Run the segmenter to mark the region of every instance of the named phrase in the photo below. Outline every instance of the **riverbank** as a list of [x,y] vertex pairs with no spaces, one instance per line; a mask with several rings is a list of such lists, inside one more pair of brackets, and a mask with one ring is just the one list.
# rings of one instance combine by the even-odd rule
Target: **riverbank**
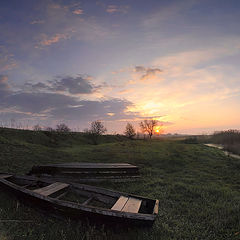
[[217,148],[223,151],[226,156],[229,156],[235,158],[240,159],[240,155],[234,154],[228,151],[224,150],[224,146],[220,144],[214,144],[210,143],[208,144],[204,144],[205,146]]

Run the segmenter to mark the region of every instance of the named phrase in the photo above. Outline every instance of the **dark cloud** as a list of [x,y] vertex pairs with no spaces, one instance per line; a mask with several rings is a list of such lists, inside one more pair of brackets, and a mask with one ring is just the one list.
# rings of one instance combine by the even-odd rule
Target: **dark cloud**
[[26,91],[35,91],[33,92],[45,90],[49,89],[49,86],[43,83],[39,82],[35,84],[27,83],[24,84],[23,89]]
[[111,99],[113,100],[97,101],[80,101],[78,102],[79,106],[66,106],[54,109],[51,111],[51,115],[55,118],[59,118],[69,120],[74,120],[78,119],[82,121],[90,121],[98,119],[111,120],[117,120],[128,117],[130,116],[124,112],[126,110],[128,106],[132,105],[132,103],[128,101],[119,99]]
[[[50,87],[44,83],[30,84],[25,84],[24,89],[28,88],[28,90],[16,92],[10,90],[5,76],[2,76],[0,83],[0,92],[2,88],[4,91],[9,90],[7,95],[0,101],[0,113],[2,109],[2,114],[0,114],[0,120],[4,118],[6,120],[9,116],[9,119],[13,118],[22,119],[30,119],[34,121],[38,118],[40,122],[44,117],[44,120],[78,121],[84,123],[98,119],[103,120],[117,120],[137,117],[132,113],[127,113],[126,109],[133,104],[128,101],[120,99],[97,100],[93,101],[81,100],[73,96],[65,95],[61,93],[57,93],[56,91],[63,91],[67,88],[73,88],[75,79],[71,78],[74,81],[69,83],[69,78],[57,80],[51,85],[51,90],[56,92],[42,92]],[[89,86],[84,84],[75,92],[89,92]],[[29,91],[30,88],[35,90],[39,91]],[[84,81],[79,78],[78,82]]]
[[140,79],[143,80],[147,80],[149,79],[157,76],[157,74],[162,73],[162,70],[158,68],[147,68],[143,66],[136,66],[134,69],[135,72],[142,73],[142,75]]
[[75,78],[73,77],[68,76],[54,81],[55,82],[50,82],[51,86],[51,89],[54,91],[64,91],[68,92],[72,94],[89,94],[94,92],[97,87],[96,87],[92,84],[90,82],[88,77],[79,76]]
[[145,67],[141,66],[136,66],[135,69],[136,72],[143,72],[147,69]]
[[54,80],[48,81],[48,84],[42,83],[40,82],[36,84],[26,83],[24,86],[26,90],[31,91],[41,91],[60,92],[64,92],[69,93],[73,95],[82,94],[90,94],[94,92],[98,89],[102,87],[100,86],[96,86],[90,82],[90,77],[80,75],[76,77],[67,76],[65,77],[58,77],[58,78]]
[[66,96],[62,94],[48,93],[30,93],[23,92],[19,93],[13,93],[10,95],[4,98],[4,101],[0,104],[2,107],[9,108],[9,107],[14,108],[20,111],[34,113],[38,113],[49,110],[49,109],[54,108],[59,108],[61,107],[70,105],[71,106],[77,105],[78,103],[76,99],[70,96]]
[[71,77],[58,78],[45,84],[40,82],[36,84],[26,83],[20,91],[15,91],[10,88],[7,76],[0,75],[0,94],[5,96],[0,99],[0,122],[15,119],[18,121],[28,121],[48,124],[48,122],[64,121],[73,122],[83,125],[91,121],[98,120],[109,121],[113,121],[125,119],[133,119],[139,116],[139,114],[127,112],[128,107],[133,105],[128,100],[121,99],[89,100],[81,100],[75,94],[89,94],[95,91],[98,88],[91,84],[88,79],[81,76],[75,78]]

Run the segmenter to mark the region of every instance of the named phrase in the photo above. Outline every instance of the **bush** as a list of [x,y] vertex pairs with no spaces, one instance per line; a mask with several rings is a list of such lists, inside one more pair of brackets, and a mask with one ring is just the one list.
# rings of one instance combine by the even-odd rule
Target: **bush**
[[131,123],[127,123],[125,131],[125,136],[129,138],[129,139],[133,139],[133,138],[136,134],[136,132],[132,124]]
[[59,132],[66,133],[70,132],[70,129],[66,124],[62,123],[63,124],[58,124],[56,127],[56,131]]
[[99,137],[104,134],[107,130],[104,126],[102,122],[100,121],[95,121],[91,123],[91,128],[89,129],[85,129],[84,132],[87,137],[92,140],[93,144],[97,145],[99,140]]

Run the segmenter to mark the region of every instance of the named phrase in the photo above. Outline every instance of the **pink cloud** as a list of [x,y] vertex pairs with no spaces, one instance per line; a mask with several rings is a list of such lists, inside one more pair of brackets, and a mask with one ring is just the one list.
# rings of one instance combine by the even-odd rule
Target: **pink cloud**
[[14,55],[9,53],[7,49],[3,46],[0,46],[0,72],[10,70],[17,66],[15,59],[13,57]]
[[54,4],[50,4],[49,7],[53,9],[61,9],[63,7],[61,5],[53,3]]
[[8,76],[4,75],[0,75],[0,90],[6,90],[10,88],[9,84],[8,83]]
[[83,14],[83,10],[81,9],[77,9],[75,10],[71,13],[78,15],[79,15]]
[[69,38],[69,34],[58,34],[60,33],[56,34],[53,36],[49,38],[48,38],[46,34],[44,34],[42,35],[42,39],[39,44],[41,46],[49,46],[58,42],[61,40],[67,39]]
[[116,13],[118,12],[123,13],[127,13],[129,6],[122,6],[112,5],[108,5],[106,11],[106,12],[111,13]]
[[17,64],[13,62],[11,63],[3,65],[5,66],[0,66],[0,71],[7,71],[12,69],[17,66]]

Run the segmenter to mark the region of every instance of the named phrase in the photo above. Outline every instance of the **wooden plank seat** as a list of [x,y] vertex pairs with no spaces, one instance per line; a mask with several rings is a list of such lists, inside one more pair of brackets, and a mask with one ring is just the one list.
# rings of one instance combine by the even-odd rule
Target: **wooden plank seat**
[[33,190],[33,192],[38,193],[44,196],[48,196],[67,187],[69,186],[69,184],[58,182],[51,184],[45,187]]
[[136,198],[120,196],[120,197],[116,202],[111,209],[114,210],[125,212],[138,213],[139,210],[141,205],[142,200],[136,199]]
[[120,196],[120,197],[116,202],[111,209],[114,210],[121,211],[124,206],[128,200],[128,198],[123,196]]

